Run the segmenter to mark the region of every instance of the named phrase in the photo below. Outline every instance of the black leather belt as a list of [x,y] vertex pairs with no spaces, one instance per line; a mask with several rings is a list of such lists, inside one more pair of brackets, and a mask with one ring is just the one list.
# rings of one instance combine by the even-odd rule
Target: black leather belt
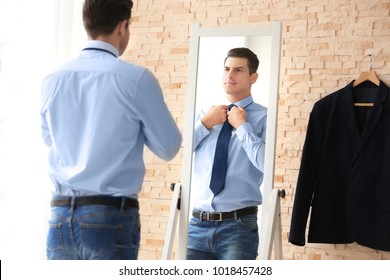
[[249,207],[245,208],[230,212],[215,212],[197,211],[193,210],[192,216],[201,220],[214,221],[220,221],[228,219],[237,218],[239,218],[246,215],[250,215],[257,214],[259,208],[255,207]]
[[[86,205],[99,205],[116,206],[119,208],[124,207],[131,208],[135,208],[139,209],[139,204],[137,199],[125,197],[120,197],[98,196],[87,196],[83,197],[75,197],[74,207]],[[70,207],[72,203],[72,197],[66,197],[68,198],[52,199],[51,202],[51,207]]]

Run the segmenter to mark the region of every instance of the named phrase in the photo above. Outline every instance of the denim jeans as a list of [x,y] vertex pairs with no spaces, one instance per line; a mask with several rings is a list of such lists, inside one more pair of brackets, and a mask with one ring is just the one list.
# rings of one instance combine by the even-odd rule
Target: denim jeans
[[240,217],[237,219],[231,219],[220,221],[220,222],[200,220],[194,217],[190,219],[188,233],[187,260],[252,260],[256,259],[258,252],[259,238],[257,220],[257,214]]
[[70,207],[51,207],[51,217],[49,221],[49,230],[47,238],[47,258],[50,260],[57,260],[61,259],[76,260],[100,259],[111,260],[137,260],[140,240],[140,222],[138,209],[134,208],[126,208],[120,209],[116,206],[94,205],[86,205],[84,206],[79,206],[74,209]]

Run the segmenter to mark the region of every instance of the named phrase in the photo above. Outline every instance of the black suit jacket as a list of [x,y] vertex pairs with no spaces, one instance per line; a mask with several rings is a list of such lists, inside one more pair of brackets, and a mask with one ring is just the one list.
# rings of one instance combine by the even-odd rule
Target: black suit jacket
[[[305,242],[305,234],[308,217],[311,208],[308,242],[313,243],[350,243],[355,242],[374,249],[390,251],[390,116],[389,89],[382,81],[378,87],[368,82],[354,88],[352,82],[345,87],[327,96],[316,102],[310,115],[306,138],[303,149],[301,165],[298,177],[290,229],[289,240],[292,244],[303,246]],[[357,107],[353,104],[358,99],[362,101],[374,101],[374,107]]]

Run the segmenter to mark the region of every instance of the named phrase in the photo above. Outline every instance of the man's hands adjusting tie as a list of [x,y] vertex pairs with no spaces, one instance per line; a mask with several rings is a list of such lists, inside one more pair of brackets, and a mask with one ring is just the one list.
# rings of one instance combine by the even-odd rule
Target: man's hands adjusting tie
[[228,149],[231,136],[232,129],[233,127],[237,128],[240,125],[245,122],[246,118],[246,111],[242,108],[238,107],[234,104],[230,104],[226,109],[225,117],[222,116],[221,112],[225,110],[223,105],[214,107],[212,107],[207,115],[214,116],[208,119],[217,122],[217,120],[225,120],[217,140],[217,141],[210,184],[210,188],[215,196],[224,189],[227,167]]
[[[230,106],[224,105],[212,106],[207,113],[201,120],[204,126],[209,130],[210,130],[215,126],[225,122],[227,119],[233,128],[237,129],[242,123],[246,122],[246,112],[244,108],[236,106],[233,104],[231,104],[235,106],[228,105]],[[229,106],[233,107],[229,111]]]

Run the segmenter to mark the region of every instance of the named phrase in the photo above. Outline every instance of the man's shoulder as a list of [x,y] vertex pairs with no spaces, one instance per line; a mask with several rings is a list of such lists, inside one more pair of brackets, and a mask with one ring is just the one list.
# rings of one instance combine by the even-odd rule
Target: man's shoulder
[[147,71],[147,68],[144,67],[136,64],[129,61],[126,61],[122,59],[118,59],[117,61],[116,59],[116,66],[133,71],[142,72],[140,73]]
[[144,75],[153,75],[148,69],[142,66],[126,61],[119,59],[108,62],[103,62],[98,60],[94,60],[84,61],[77,58],[73,58],[62,64],[58,66],[53,69],[46,75],[45,80],[60,76],[64,74],[66,75],[70,72],[90,72],[96,73],[100,72],[106,74],[108,74],[125,77],[126,79],[131,78],[135,80],[140,79]]
[[142,78],[143,77],[147,77],[154,78],[154,74],[147,68],[143,66],[138,65],[131,62],[120,59],[119,58],[113,66],[112,70],[115,74],[123,76],[127,78],[127,79],[131,77],[132,78],[136,80],[138,80]]
[[249,108],[247,109],[251,109],[253,110],[265,112],[267,111],[267,107],[266,107],[263,105],[259,103],[253,102]]

